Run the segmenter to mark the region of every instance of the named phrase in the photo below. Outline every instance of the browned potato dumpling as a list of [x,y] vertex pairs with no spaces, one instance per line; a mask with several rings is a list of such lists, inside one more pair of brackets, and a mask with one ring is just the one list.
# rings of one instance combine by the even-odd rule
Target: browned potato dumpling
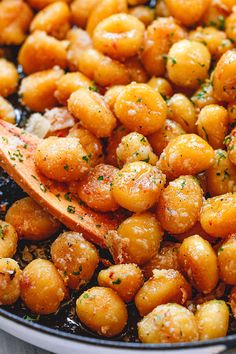
[[67,60],[70,71],[78,71],[79,69],[79,63],[78,63],[81,53],[85,50],[92,47],[92,42],[91,38],[88,33],[80,28],[73,27],[73,28],[68,31],[66,37],[66,38],[69,42],[69,45],[67,49]]
[[194,175],[208,169],[214,162],[214,151],[210,145],[204,140],[198,136],[194,134],[183,134],[171,140],[167,146],[163,151],[161,155],[158,163],[158,167],[166,174],[168,178],[172,179],[179,176],[184,175]]
[[205,44],[208,48],[212,56],[217,59],[218,58],[228,50],[233,48],[232,40],[228,39],[226,33],[217,29],[213,27],[196,27],[198,28],[194,31],[190,32],[189,40],[190,39]]
[[144,161],[150,163],[151,165],[155,165],[157,161],[157,156],[153,152],[152,148],[147,139],[141,134],[133,132],[121,138],[121,141],[116,150],[118,162],[121,166],[124,164],[137,161]]
[[100,164],[100,165],[95,166],[95,168],[91,170],[87,176],[79,182],[75,182],[70,184],[70,191],[77,196],[91,208],[98,211],[103,212],[116,211],[119,207],[113,196],[111,191],[113,182],[115,176],[119,170],[111,165]]
[[51,245],[51,254],[52,260],[55,266],[60,272],[69,287],[73,289],[79,289],[83,285],[87,283],[92,277],[95,270],[98,264],[99,260],[98,252],[94,246],[83,238],[82,234],[77,233],[68,231],[61,234],[59,236]]
[[180,93],[177,93],[172,96],[168,102],[168,118],[179,123],[184,130],[188,133],[194,133],[196,130],[196,120],[197,120],[194,106],[190,100],[184,95]]
[[222,101],[230,102],[235,101],[236,97],[236,88],[235,90],[236,82],[235,78],[236,66],[236,50],[229,50],[223,55],[217,63],[213,75],[213,87],[214,95],[217,100]]
[[207,189],[211,196],[216,196],[224,194],[230,192],[236,192],[236,167],[229,159],[227,152],[224,150],[219,149],[215,151],[215,160],[213,165],[206,171],[207,181]]
[[183,25],[190,26],[194,25],[195,23],[199,21],[207,9],[210,4],[210,0],[195,0],[194,2],[191,0],[184,0],[186,1],[178,0],[166,0],[166,3],[171,15],[181,22]]
[[16,68],[13,63],[10,62],[3,58],[0,58],[0,95],[4,97],[6,97],[15,92],[17,87],[18,81],[18,74]]
[[153,88],[153,89],[161,94],[164,99],[169,99],[173,94],[173,89],[169,81],[164,78],[160,77],[152,77],[148,82],[147,84]]
[[231,193],[227,193],[222,195],[207,199],[204,203],[201,211],[200,218],[201,225],[204,230],[211,236],[216,237],[225,237],[232,233],[234,233],[236,229],[236,193],[235,192]]
[[111,337],[116,335],[120,333],[124,328],[127,322],[128,316],[126,307],[124,303],[114,290],[109,288],[101,287],[94,287],[84,292],[77,300],[76,303],[76,312],[81,322],[85,324],[88,328],[97,333],[106,337]]
[[112,187],[112,194],[117,203],[122,207],[134,212],[141,212],[145,211],[153,206],[157,202],[165,183],[165,176],[161,173],[159,169],[145,162],[138,161],[126,164],[117,174],[114,179]]
[[[53,37],[48,35],[42,31],[36,31],[28,36],[26,40],[22,46],[19,53],[18,60],[22,66],[25,73],[30,74],[35,72],[53,68],[56,65],[63,69],[65,68],[67,63],[66,52],[66,46],[67,44],[62,41],[60,41]],[[31,60],[33,56],[34,60]]]
[[[236,14],[235,7],[233,11],[226,19],[225,26],[225,31],[227,36],[234,42],[236,39],[236,33],[235,29],[236,23]],[[236,3],[235,4],[236,6]]]
[[232,128],[234,128],[236,125],[236,106],[234,102],[230,102],[232,103],[229,103],[227,107],[228,115],[230,126]]
[[115,114],[122,124],[132,131],[136,131],[144,135],[150,134],[155,132],[160,129],[163,125],[166,118],[167,110],[165,102],[159,93],[152,89],[149,85],[145,84],[140,84],[132,83],[124,88],[118,96],[114,108]]
[[228,331],[229,321],[229,311],[225,301],[221,300],[211,300],[206,302],[201,305],[198,305],[197,310],[195,316],[197,323],[199,334],[199,339],[202,340],[215,339],[213,338],[225,337]]
[[79,51],[79,55],[73,60],[77,60],[77,70],[81,71],[82,73],[101,86],[123,85],[128,84],[131,80],[130,74],[128,68],[124,64],[113,59],[107,56],[92,48],[88,48],[81,51]]
[[141,271],[139,267],[135,264],[119,264],[110,267],[107,269],[103,270],[102,269],[98,275],[98,282],[100,286],[109,287],[116,291],[121,298],[126,302],[130,302],[132,300],[139,289],[143,284],[143,276]]
[[[202,109],[198,117],[197,126],[198,134],[204,139],[215,149],[219,149],[223,147],[223,143],[228,130],[228,114],[227,110],[223,107],[215,104],[208,105]],[[214,126],[214,132],[212,127]]]
[[141,265],[145,263],[151,259],[155,255],[159,249],[161,240],[163,235],[163,230],[162,230],[158,221],[155,217],[155,215],[149,212],[145,212],[147,213],[137,214],[130,217],[121,223],[117,231],[120,238],[121,242],[125,242],[126,246],[126,252],[125,259],[126,263],[135,263]]
[[76,91],[81,87],[89,89],[90,88],[91,90],[96,89],[96,88],[91,80],[81,73],[80,72],[77,72],[73,73],[67,73],[60,78],[57,83],[57,88],[55,94],[55,96],[60,103],[64,105],[66,105],[69,98],[72,93]]
[[141,316],[144,316],[151,312],[156,306],[167,303],[172,302],[183,304],[191,298],[191,288],[180,272],[172,269],[167,270],[153,270],[153,277],[146,281],[142,287],[138,292],[135,297],[135,303],[138,310]]
[[15,202],[8,210],[5,218],[8,223],[12,225],[15,229],[20,238],[31,240],[38,241],[46,239],[50,237],[57,232],[60,226],[60,222],[55,219],[49,214],[45,211],[29,197],[26,197]]
[[129,14],[136,17],[138,19],[146,26],[150,25],[154,19],[155,17],[155,10],[150,8],[149,7],[140,5],[141,6],[136,6],[129,9]]
[[67,182],[74,181],[80,179],[89,171],[90,167],[90,159],[84,147],[80,143],[79,139],[70,137],[63,138],[55,137],[50,137],[43,140],[38,146],[35,153],[35,162],[36,166],[42,174],[51,179],[61,182]]
[[57,1],[50,4],[42,10],[36,14],[30,26],[30,31],[32,32],[37,30],[41,31],[45,31],[49,35],[61,39],[65,38],[65,36],[70,27],[69,23],[70,15],[69,7],[65,2],[61,1]]
[[106,149],[106,161],[107,163],[112,165],[118,167],[118,164],[116,150],[121,141],[122,137],[128,134],[129,132],[127,128],[126,128],[122,125],[118,125],[114,130],[112,134],[108,139],[108,143]]
[[161,129],[154,133],[148,136],[148,140],[150,143],[155,153],[159,156],[160,156],[164,149],[172,139],[177,137],[178,136],[186,133],[179,123],[176,122],[169,119],[165,119],[167,120],[165,122]]
[[8,223],[1,220],[0,221],[0,258],[9,258],[13,257],[16,251],[17,247],[18,240],[18,236],[14,227]]
[[156,14],[159,17],[170,17],[170,14],[167,6],[165,0],[159,0],[157,3],[155,8]]
[[88,130],[78,123],[71,128],[69,132],[68,137],[78,138],[82,146],[86,149],[90,163],[91,166],[95,166],[103,161],[104,156],[103,155],[103,149],[101,141],[93,134]]
[[144,49],[142,53],[141,58],[145,68],[150,75],[161,76],[165,75],[165,56],[168,52],[172,44],[181,40],[185,38],[186,34],[184,29],[178,25],[172,17],[166,18],[159,18],[152,23],[147,28],[145,36]]
[[34,313],[44,315],[54,313],[57,311],[66,294],[66,290],[62,279],[55,266],[50,261],[42,259],[35,259],[25,267],[22,273],[20,284],[21,297],[26,306]]
[[220,272],[220,276],[223,281],[227,284],[234,285],[236,285],[236,256],[235,258],[236,250],[236,235],[232,233],[232,235],[228,237],[226,241],[223,242],[218,250],[218,260]]
[[211,56],[209,50],[201,43],[193,41],[187,40],[183,40],[173,44],[168,54],[167,61],[167,67],[168,75],[171,81],[176,85],[188,88],[197,88],[201,82],[207,78],[211,60]]
[[14,260],[10,258],[0,258],[0,305],[10,305],[16,302],[20,296],[20,282],[21,272],[18,263]]
[[32,18],[33,18],[33,13],[27,3],[22,0],[4,0],[0,2],[0,45],[18,45],[22,43],[24,39]]
[[72,22],[78,26],[83,28],[85,27],[90,14],[91,14],[92,10],[99,4],[100,0],[85,0],[87,1],[81,0],[73,0],[71,4],[71,14]]
[[191,229],[196,223],[199,218],[200,212],[202,205],[203,194],[200,186],[198,181],[192,176],[185,175],[187,176],[182,176],[175,180],[169,183],[169,185],[165,188],[161,194],[158,202],[157,211],[158,220],[159,220],[163,228],[172,234],[179,234],[187,231]]
[[154,268],[155,269],[166,269],[179,270],[178,255],[178,250],[180,246],[180,243],[167,242],[163,242],[159,251],[146,263],[142,266],[142,270],[144,275],[147,279],[152,277]]
[[0,97],[0,119],[1,119],[8,122],[13,124],[15,123],[16,115],[13,107],[6,99],[1,96]]
[[108,89],[104,95],[104,99],[107,105],[108,105],[112,112],[114,112],[114,107],[116,100],[118,96],[121,92],[125,86],[123,85],[115,85],[108,88]]
[[144,40],[144,32],[145,28],[144,24],[135,17],[127,14],[121,13],[123,14],[116,14],[109,17],[100,22],[96,27],[93,33],[93,43],[95,48],[104,54],[114,58],[124,58],[131,57],[137,55],[140,50]]
[[46,109],[50,109],[57,105],[57,100],[54,95],[57,87],[57,83],[63,75],[63,71],[57,68],[53,69],[42,71],[32,74],[26,77],[22,80],[19,92],[21,96],[22,103],[33,111],[42,112]]
[[110,136],[116,124],[116,120],[113,114],[108,107],[104,101],[103,97],[98,94],[98,93],[90,91],[84,88],[81,88],[74,93],[73,92],[68,101],[68,108],[71,113],[78,119],[82,122],[83,126],[86,128],[98,137],[106,137]]
[[194,316],[192,312],[180,305],[172,303],[167,304],[158,306],[142,320],[138,324],[138,335],[141,342],[146,343],[166,343],[189,342],[199,340],[199,336],[197,327],[197,323]]
[[178,256],[180,267],[182,271],[189,279],[192,285],[199,291],[205,293],[210,293],[216,286],[219,278],[218,273],[217,257],[214,250],[208,241],[197,235],[188,237],[184,240],[179,249]]
[[227,150],[228,156],[231,162],[235,165],[236,165],[236,128],[235,128],[231,131],[230,135],[226,137],[224,142],[227,148]]
[[87,24],[86,29],[90,34],[92,34],[97,25],[103,20],[115,14],[120,13],[126,13],[127,11],[127,0],[101,0],[93,9],[90,15],[89,16]]

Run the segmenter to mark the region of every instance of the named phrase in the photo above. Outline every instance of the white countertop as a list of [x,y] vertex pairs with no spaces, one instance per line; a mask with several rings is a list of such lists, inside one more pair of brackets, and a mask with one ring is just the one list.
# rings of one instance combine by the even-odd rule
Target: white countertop
[[31,345],[20,340],[0,330],[0,354],[52,354],[48,352]]

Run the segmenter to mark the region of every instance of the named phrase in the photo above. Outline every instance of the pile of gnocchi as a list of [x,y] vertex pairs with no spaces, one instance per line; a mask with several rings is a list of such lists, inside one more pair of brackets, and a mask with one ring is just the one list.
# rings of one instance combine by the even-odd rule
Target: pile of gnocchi
[[[0,221],[0,306],[8,306],[20,301],[33,313],[42,316],[56,313],[74,290],[77,295],[76,314],[80,322],[92,332],[104,337],[115,337],[125,331],[128,320],[127,304],[134,303],[140,316],[137,320],[138,339],[144,343],[168,343],[187,342],[224,337],[228,332],[230,315],[236,316],[236,0],[162,0],[149,2],[141,0],[1,0],[0,8],[0,119],[16,125],[16,111],[11,99],[17,95],[20,103],[29,112],[25,130],[41,138],[34,156],[35,166],[42,175],[58,183],[67,184],[69,192],[65,198],[74,198],[99,213],[115,213],[120,209],[127,210],[127,218],[114,230],[105,235],[107,246],[117,260],[116,264],[101,259],[98,249],[81,234],[69,230],[61,232],[61,224],[38,205],[29,197],[18,200],[6,211],[5,220]],[[49,259],[37,257],[22,269],[14,258],[19,244],[24,240],[35,242],[51,239]],[[17,59],[13,62],[9,60],[8,51],[12,46],[17,47]],[[89,283],[96,273],[98,279]]]

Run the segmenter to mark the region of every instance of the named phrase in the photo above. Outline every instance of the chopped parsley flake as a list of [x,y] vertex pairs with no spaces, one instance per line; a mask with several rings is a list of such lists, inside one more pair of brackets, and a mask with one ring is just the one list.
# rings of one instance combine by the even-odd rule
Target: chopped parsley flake
[[98,177],[97,180],[101,181],[102,179],[103,181],[104,177],[102,175]]
[[116,280],[112,282],[113,285],[117,285],[121,283],[121,279],[119,278],[116,279]]
[[71,205],[70,204],[67,208],[67,212],[71,214],[74,214],[75,212],[75,207]]

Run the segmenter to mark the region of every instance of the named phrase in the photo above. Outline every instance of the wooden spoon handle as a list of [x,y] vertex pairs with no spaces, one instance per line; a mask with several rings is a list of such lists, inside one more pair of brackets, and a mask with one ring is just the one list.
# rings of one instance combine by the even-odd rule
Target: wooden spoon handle
[[105,236],[109,230],[115,229],[124,218],[124,214],[121,212],[103,214],[95,212],[85,206],[79,201],[71,197],[66,184],[56,182],[48,179],[43,176],[36,170],[34,162],[34,153],[40,139],[10,124],[0,120],[0,165],[16,182],[25,192],[46,210],[60,221],[71,230],[81,232],[88,240],[97,244],[102,247],[106,247]]

